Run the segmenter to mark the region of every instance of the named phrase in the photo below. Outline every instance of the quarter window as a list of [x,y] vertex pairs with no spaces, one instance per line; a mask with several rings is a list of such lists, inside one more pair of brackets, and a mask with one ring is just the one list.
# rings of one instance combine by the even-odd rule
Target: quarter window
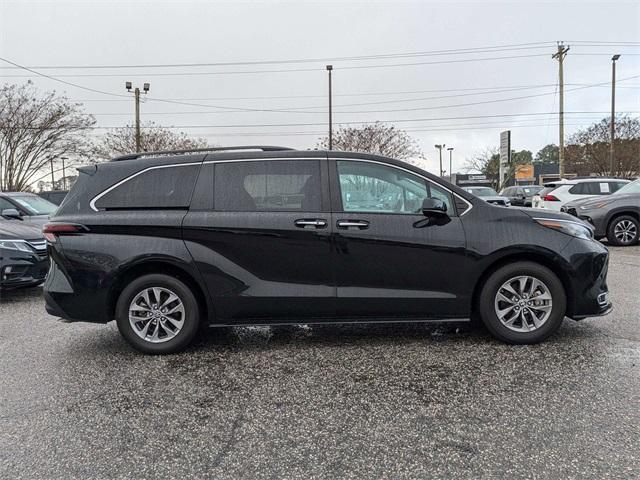
[[453,204],[450,194],[443,189],[417,176],[396,168],[368,162],[348,161],[338,161],[337,164],[343,210],[347,212],[416,214],[421,212],[423,200],[429,197],[441,199],[447,206],[448,212],[453,213]]
[[149,209],[188,208],[194,184],[200,165],[177,165],[175,166],[151,169],[132,177],[97,200],[95,204],[98,209]]
[[251,161],[220,163],[215,165],[214,184],[214,209],[225,211],[321,211],[321,192],[320,163],[315,160],[270,160],[268,161]]

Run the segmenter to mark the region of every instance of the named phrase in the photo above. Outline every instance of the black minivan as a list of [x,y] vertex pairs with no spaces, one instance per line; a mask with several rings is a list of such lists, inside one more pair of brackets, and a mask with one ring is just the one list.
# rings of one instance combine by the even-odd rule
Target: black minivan
[[494,336],[509,343],[535,343],[553,334],[566,316],[576,319],[606,314],[611,308],[606,282],[608,251],[594,239],[591,227],[574,217],[556,212],[493,206],[413,165],[374,155],[328,151],[301,151],[277,147],[234,147],[217,149],[135,154],[80,168],[78,180],[44,230],[52,263],[45,285],[46,311],[69,320],[105,323],[115,318],[122,336],[140,351],[159,354],[178,351],[189,344],[202,326],[421,321],[464,321],[478,316]]

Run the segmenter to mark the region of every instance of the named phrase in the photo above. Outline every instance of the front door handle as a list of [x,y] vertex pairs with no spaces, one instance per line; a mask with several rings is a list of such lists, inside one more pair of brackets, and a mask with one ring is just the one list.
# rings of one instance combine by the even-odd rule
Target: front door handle
[[341,229],[356,228],[363,230],[369,228],[369,222],[362,220],[337,220],[337,227]]
[[327,221],[323,219],[299,219],[294,222],[296,227],[303,228],[310,227],[321,228],[325,228],[327,225]]

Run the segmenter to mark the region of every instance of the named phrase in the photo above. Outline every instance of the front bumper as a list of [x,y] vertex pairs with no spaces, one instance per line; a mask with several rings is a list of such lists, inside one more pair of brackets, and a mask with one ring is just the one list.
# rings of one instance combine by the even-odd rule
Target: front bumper
[[610,300],[607,279],[609,254],[607,249],[600,242],[593,240],[573,239],[563,252],[563,256],[568,260],[569,265],[567,286],[569,290],[568,307],[567,315],[572,319],[579,320],[584,318],[605,315],[612,310],[612,304]]
[[0,250],[0,289],[4,290],[31,286],[42,283],[45,279],[49,266],[49,260],[47,256],[34,254],[28,254],[20,255],[15,252],[6,250]]

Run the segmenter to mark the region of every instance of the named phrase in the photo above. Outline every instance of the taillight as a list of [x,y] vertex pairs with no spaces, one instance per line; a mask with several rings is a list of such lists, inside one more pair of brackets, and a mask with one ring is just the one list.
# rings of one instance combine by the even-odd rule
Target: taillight
[[50,242],[55,243],[58,235],[70,235],[85,232],[89,230],[84,225],[76,224],[54,223],[47,223],[43,228],[43,233],[46,239]]
[[543,198],[544,201],[561,201],[558,198],[552,195],[545,195]]

